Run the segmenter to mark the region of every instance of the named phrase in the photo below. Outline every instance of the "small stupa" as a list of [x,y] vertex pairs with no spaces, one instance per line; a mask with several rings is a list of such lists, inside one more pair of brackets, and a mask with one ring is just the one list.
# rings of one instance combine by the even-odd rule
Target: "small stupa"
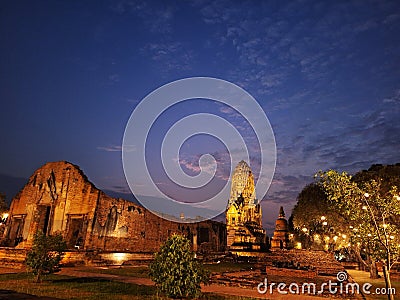
[[271,241],[271,249],[287,249],[289,245],[289,238],[288,223],[285,217],[285,214],[282,206],[281,205],[278,218],[276,221],[274,234]]

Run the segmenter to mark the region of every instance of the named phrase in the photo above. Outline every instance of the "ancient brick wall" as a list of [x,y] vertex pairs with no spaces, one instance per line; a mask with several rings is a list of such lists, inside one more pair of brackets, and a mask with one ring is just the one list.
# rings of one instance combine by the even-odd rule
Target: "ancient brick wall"
[[192,242],[197,241],[197,250],[220,251],[225,251],[225,241],[226,237],[224,224],[216,222],[208,221],[192,224],[179,223],[166,220],[155,215],[142,207],[122,199],[102,198],[97,205],[95,216],[88,231],[91,231],[90,237],[86,244],[86,249],[101,249],[107,251],[153,252],[158,250],[161,244],[173,233],[179,233],[188,237]]
[[114,251],[151,252],[157,251],[162,243],[173,233],[180,233],[186,235],[193,243],[194,250],[224,251],[226,243],[226,229],[224,224],[218,222],[208,221],[191,224],[183,224],[169,221],[156,216],[146,209],[123,199],[111,198],[92,184],[78,167],[70,163],[64,161],[48,163],[33,173],[25,186],[12,202],[6,230],[3,237],[3,244],[23,248],[30,247],[34,234],[38,229],[50,234],[61,231],[70,249],[76,248],[90,250]]

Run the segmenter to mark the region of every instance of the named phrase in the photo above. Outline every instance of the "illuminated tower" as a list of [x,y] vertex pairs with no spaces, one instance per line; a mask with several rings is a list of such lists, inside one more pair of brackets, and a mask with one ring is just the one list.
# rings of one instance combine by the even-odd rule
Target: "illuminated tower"
[[241,161],[236,167],[232,176],[231,191],[226,213],[227,235],[227,245],[230,249],[243,250],[258,250],[265,245],[265,231],[262,227],[262,214],[261,207],[256,198],[254,179],[251,169],[245,161]]

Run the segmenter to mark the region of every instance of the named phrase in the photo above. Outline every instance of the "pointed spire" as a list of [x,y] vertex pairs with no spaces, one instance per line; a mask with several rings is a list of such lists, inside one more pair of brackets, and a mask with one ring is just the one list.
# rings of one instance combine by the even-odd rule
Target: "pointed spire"
[[283,207],[281,205],[279,213],[279,218],[285,218],[285,215]]

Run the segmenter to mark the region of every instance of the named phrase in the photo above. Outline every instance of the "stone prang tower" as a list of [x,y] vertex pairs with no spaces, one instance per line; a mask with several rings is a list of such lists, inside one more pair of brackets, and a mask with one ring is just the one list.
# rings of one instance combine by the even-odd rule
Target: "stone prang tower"
[[241,161],[236,167],[232,179],[230,199],[229,199],[226,213],[227,235],[227,245],[230,250],[259,250],[264,248],[266,236],[265,231],[262,226],[262,212],[261,207],[256,197],[254,179],[251,169],[245,161]]

